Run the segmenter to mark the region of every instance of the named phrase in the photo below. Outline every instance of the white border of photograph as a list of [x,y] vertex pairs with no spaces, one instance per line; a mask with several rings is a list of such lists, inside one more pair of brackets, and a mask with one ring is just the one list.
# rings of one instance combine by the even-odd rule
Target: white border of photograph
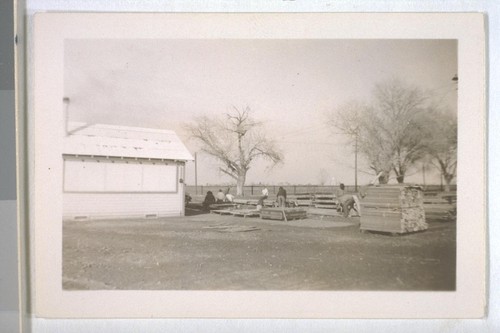
[[[135,318],[188,317],[261,318],[481,318],[485,312],[486,215],[485,130],[485,48],[484,21],[483,14],[327,14],[115,14],[50,13],[35,15],[31,58],[28,68],[29,81],[28,136],[30,188],[30,227],[33,238],[32,264],[34,312],[37,316],[67,318],[102,318],[106,317]],[[62,193],[59,186],[62,170],[60,152],[61,141],[53,127],[62,118],[63,70],[64,41],[68,38],[150,39],[243,38],[394,39],[458,39],[459,84],[458,91],[458,143],[457,290],[452,292],[244,291],[62,291]]]

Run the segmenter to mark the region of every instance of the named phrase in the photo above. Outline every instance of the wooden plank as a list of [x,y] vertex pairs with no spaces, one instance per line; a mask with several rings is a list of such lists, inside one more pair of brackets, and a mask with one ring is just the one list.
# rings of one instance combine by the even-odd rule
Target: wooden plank
[[366,194],[365,197],[365,199],[369,199],[376,198],[383,199],[381,198],[388,200],[399,200],[399,194],[395,195],[388,195],[370,194]]
[[334,209],[328,208],[321,208],[311,207],[307,210],[307,214],[311,215],[328,216],[338,216],[338,212]]
[[363,202],[382,203],[399,203],[399,197],[395,197],[391,198],[387,197],[366,197],[366,199],[361,199],[362,204]]
[[438,219],[447,218],[445,219],[451,218],[454,216],[447,212],[445,213],[431,213],[427,214],[426,212],[426,219]]
[[213,204],[209,205],[209,209],[217,209],[228,208],[232,208],[237,206],[237,204],[231,203],[226,203],[222,204]]
[[296,212],[298,211],[303,212],[301,211],[305,212],[305,210],[300,208],[294,208],[288,207],[284,208],[278,207],[269,207],[271,208],[266,208],[262,209],[262,211],[271,212],[269,211],[282,212],[283,210],[286,212]]
[[299,202],[297,203],[304,202],[310,202],[312,201],[311,198],[297,198],[287,197],[287,200],[292,201]]
[[436,207],[432,206],[424,206],[424,210],[427,211],[448,211],[453,210],[457,207],[447,205],[443,205],[443,206]]
[[338,200],[334,199],[316,199],[312,202],[317,203],[319,203],[334,204],[338,202]]
[[258,210],[236,210],[231,212],[232,215],[242,217],[256,217],[260,215],[260,211]]
[[426,217],[439,216],[451,216],[456,214],[452,211],[425,211]]
[[382,217],[397,218],[401,218],[401,212],[399,211],[379,210],[362,210],[362,215],[367,218],[372,217]]
[[395,209],[400,209],[400,205],[396,203],[380,203],[364,201],[365,202],[361,202],[362,210],[370,208],[376,208]]
[[369,187],[365,189],[366,194],[367,193],[386,193],[384,194],[399,193],[401,190],[401,188],[397,187],[396,188],[382,187]]
[[[235,199],[234,198],[233,203],[237,204],[241,204],[248,205],[257,206],[258,202],[258,199]],[[264,200],[264,206],[272,207],[274,205],[275,201],[266,199],[268,200]]]
[[336,196],[332,194],[318,194],[313,197],[316,199],[331,199],[329,200],[336,198]]
[[304,209],[298,208],[281,208],[275,207],[277,208],[265,208],[260,211],[262,219],[268,219],[283,220],[283,212],[285,213],[286,219],[293,219],[306,218],[308,212]]
[[449,205],[450,203],[448,201],[440,199],[424,199],[423,201],[424,205],[432,205],[447,204]]
[[232,214],[232,210],[212,210],[209,212],[218,214],[223,215],[230,215]]
[[332,205],[318,204],[314,204],[315,209],[316,208],[327,209],[334,209],[334,211],[337,207],[337,205]]
[[362,208],[363,207],[376,207],[397,208],[406,208],[417,207],[421,207],[421,203],[417,202],[413,202],[401,203],[398,201],[379,200],[375,200],[371,197],[368,202],[368,200],[361,201]]
[[282,220],[283,218],[283,213],[281,212],[265,212],[261,211],[260,217],[262,218],[260,219],[267,219],[278,220]]

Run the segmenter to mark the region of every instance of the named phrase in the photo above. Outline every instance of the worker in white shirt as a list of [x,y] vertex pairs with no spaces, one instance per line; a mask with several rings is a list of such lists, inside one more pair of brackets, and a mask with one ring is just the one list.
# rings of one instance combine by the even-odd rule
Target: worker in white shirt
[[220,188],[219,192],[218,192],[216,197],[217,201],[216,203],[219,204],[223,203],[225,199],[225,195]]
[[264,205],[264,200],[268,198],[269,193],[267,188],[266,187],[262,190],[262,194],[261,197],[260,197],[257,205],[261,207],[265,206]]
[[234,199],[234,197],[231,193],[230,195],[230,188],[228,187],[225,194],[225,202],[232,203]]

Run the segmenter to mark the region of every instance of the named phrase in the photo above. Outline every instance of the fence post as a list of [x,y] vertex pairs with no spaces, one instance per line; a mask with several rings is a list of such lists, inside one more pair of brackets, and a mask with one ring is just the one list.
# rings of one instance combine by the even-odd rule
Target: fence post
[[254,193],[253,189],[254,189],[253,185],[251,185],[251,195],[255,194]]

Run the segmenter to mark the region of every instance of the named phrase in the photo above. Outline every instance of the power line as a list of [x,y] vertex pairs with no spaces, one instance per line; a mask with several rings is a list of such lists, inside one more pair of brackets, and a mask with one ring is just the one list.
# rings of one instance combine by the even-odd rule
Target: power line
[[338,145],[338,143],[328,142],[312,142],[294,141],[284,141],[278,140],[277,143],[295,144],[300,144],[317,145]]
[[277,136],[280,138],[284,138],[288,137],[301,135],[309,133],[313,133],[323,129],[326,129],[330,126],[323,124],[319,125],[316,125],[308,127],[290,131],[287,133],[280,135]]

